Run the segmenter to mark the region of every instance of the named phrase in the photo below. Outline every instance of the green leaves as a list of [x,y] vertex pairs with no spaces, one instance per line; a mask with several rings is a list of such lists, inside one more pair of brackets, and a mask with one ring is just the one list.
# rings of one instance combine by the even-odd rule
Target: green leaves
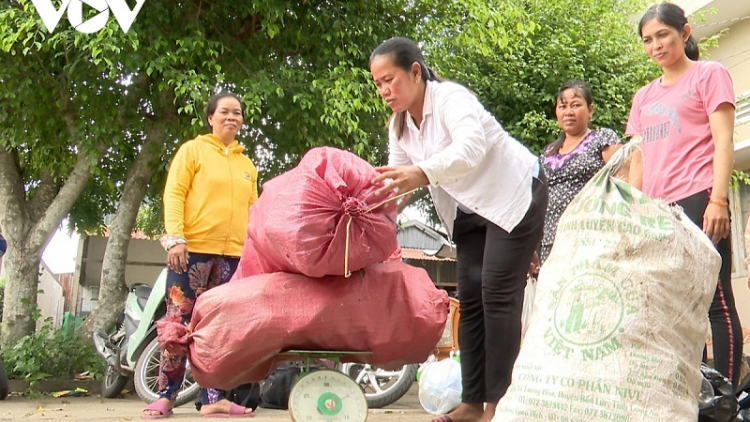
[[750,174],[743,171],[737,170],[733,170],[730,181],[730,189],[735,189],[739,188],[740,184],[750,185]]
[[372,85],[368,69],[369,54],[380,42],[397,34],[422,42],[429,65],[448,78],[468,86],[513,135],[538,152],[559,133],[553,113],[556,89],[566,80],[579,77],[591,84],[596,106],[594,125],[622,130],[633,93],[656,74],[643,52],[629,20],[642,9],[640,0],[570,0],[452,1],[424,0],[284,1],[148,2],[126,35],[113,20],[98,34],[82,34],[63,24],[52,34],[46,32],[29,0],[20,0],[0,10],[0,120],[0,143],[18,154],[29,199],[46,172],[60,186],[81,152],[97,163],[92,181],[74,210],[74,221],[88,228],[97,228],[104,214],[114,211],[130,166],[153,125],[161,125],[167,134],[149,196],[154,204],[160,202],[164,169],[177,145],[205,130],[203,116],[206,99],[219,88],[240,93],[246,108],[242,140],[260,170],[261,179],[267,179],[293,165],[301,154],[313,146],[330,145],[348,149],[375,163],[384,163],[387,150],[384,126],[389,112]]
[[459,0],[451,2],[433,2],[433,14],[424,20],[420,32],[429,65],[435,67],[443,76],[469,86],[511,134],[538,152],[559,134],[554,115],[555,94],[562,84],[571,79],[582,79],[592,87],[595,106],[593,124],[623,132],[632,96],[636,90],[657,75],[657,70],[642,50],[629,18],[642,11],[643,2],[639,0],[523,0],[482,2],[477,0]]
[[38,385],[39,381],[54,377],[62,379],[67,378],[72,379],[75,374],[87,371],[99,375],[103,374],[104,362],[91,345],[82,339],[61,329],[53,329],[49,318],[35,333],[24,337],[11,348],[2,350],[3,359],[9,374],[9,378],[20,379],[29,382],[32,392]]
[[280,32],[280,28],[275,24],[272,23],[267,26],[267,33],[270,38],[274,38]]

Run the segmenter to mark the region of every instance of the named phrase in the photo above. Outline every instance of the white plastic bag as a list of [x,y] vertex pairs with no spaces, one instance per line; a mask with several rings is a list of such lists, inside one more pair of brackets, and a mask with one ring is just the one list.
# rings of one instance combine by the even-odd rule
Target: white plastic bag
[[530,323],[533,309],[534,302],[536,291],[536,279],[530,276],[527,281],[527,284],[525,289],[523,306],[522,311],[522,324],[521,339],[523,339]]
[[462,387],[461,384],[461,369],[460,362],[453,357],[435,362],[429,362],[423,365],[419,382],[419,401],[425,411],[434,415],[441,415],[449,412],[458,406],[461,402]]

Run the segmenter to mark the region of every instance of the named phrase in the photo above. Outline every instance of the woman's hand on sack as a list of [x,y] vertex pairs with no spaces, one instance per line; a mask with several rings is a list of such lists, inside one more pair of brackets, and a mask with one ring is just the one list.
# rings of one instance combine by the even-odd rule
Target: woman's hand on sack
[[382,183],[387,179],[391,179],[392,182],[384,186],[377,191],[376,195],[383,195],[390,191],[405,193],[410,192],[422,186],[429,184],[429,181],[423,170],[417,166],[395,166],[397,167],[383,166],[375,169],[380,175],[371,181],[375,185]]
[[174,271],[175,273],[180,274],[187,271],[188,257],[188,252],[187,245],[183,244],[176,244],[168,250],[167,264],[168,268]]
[[730,232],[730,222],[728,206],[714,203],[709,203],[704,213],[703,220],[703,230],[715,245],[722,239],[727,237]]

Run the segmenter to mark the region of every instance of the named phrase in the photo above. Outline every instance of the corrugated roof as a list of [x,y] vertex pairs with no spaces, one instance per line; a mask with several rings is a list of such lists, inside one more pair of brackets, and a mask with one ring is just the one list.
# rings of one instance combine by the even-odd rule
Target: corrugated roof
[[419,250],[434,251],[438,251],[446,248],[450,249],[454,247],[451,242],[447,239],[446,235],[432,228],[425,224],[415,220],[411,220],[403,224],[399,227],[397,235],[399,244],[402,248],[407,248]]

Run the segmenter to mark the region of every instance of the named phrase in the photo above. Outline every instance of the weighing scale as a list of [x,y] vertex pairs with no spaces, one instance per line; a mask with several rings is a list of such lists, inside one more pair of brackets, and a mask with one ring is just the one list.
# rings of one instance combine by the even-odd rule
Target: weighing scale
[[279,355],[287,357],[297,357],[305,361],[305,365],[290,392],[288,407],[293,422],[365,422],[368,415],[368,407],[365,393],[357,383],[345,374],[338,371],[326,369],[311,371],[310,366],[311,362],[321,359],[329,359],[339,364],[342,356],[358,355],[362,356],[371,355],[372,352],[318,351],[290,350]]

